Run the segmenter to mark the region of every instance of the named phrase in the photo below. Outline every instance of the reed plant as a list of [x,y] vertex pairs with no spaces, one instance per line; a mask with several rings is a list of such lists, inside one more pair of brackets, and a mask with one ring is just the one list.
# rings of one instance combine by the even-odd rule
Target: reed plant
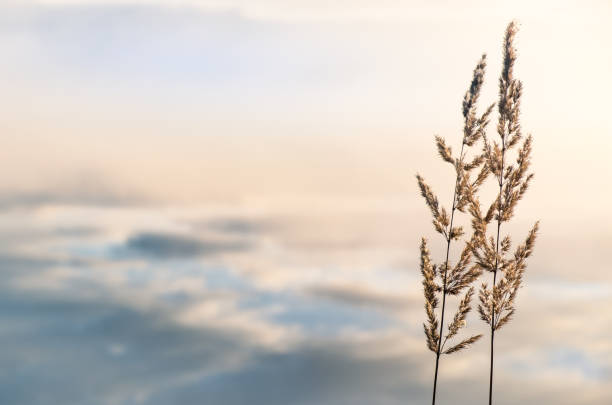
[[[477,116],[477,104],[484,78],[487,56],[483,55],[474,70],[471,83],[463,99],[462,108],[464,122],[461,148],[458,156],[454,154],[443,138],[436,136],[435,140],[439,157],[454,167],[454,191],[450,211],[441,206],[437,197],[421,175],[416,176],[421,193],[433,217],[433,227],[442,237],[446,255],[440,263],[434,264],[431,258],[426,239],[422,238],[420,246],[420,268],[423,278],[423,283],[427,321],[423,324],[427,346],[435,355],[435,368],[433,384],[432,404],[435,404],[440,359],[442,355],[455,353],[466,348],[478,340],[482,335],[473,335],[458,341],[460,331],[466,324],[466,316],[470,311],[474,288],[470,286],[482,273],[481,266],[471,265],[474,248],[474,238],[465,239],[463,227],[455,225],[456,212],[464,213],[476,201],[473,195],[488,176],[489,167],[485,162],[485,156],[480,154],[468,159],[468,150],[473,148],[476,142],[483,137],[494,105],[490,106],[482,115]],[[461,296],[455,313],[445,332],[444,326],[447,296]],[[464,244],[461,253],[452,267],[450,257],[452,242]],[[442,306],[437,314],[440,301]]]
[[[483,216],[478,196],[473,193],[465,193],[470,200],[469,209],[472,216],[473,237],[471,245],[475,263],[479,269],[492,275],[492,284],[482,283],[479,293],[478,313],[481,319],[487,323],[490,333],[489,405],[493,404],[493,390],[494,341],[496,332],[510,321],[515,313],[515,302],[518,290],[522,286],[527,258],[532,254],[538,229],[538,222],[532,227],[524,241],[511,253],[511,236],[502,234],[502,224],[509,222],[513,217],[517,204],[523,197],[533,178],[533,173],[528,173],[532,148],[532,139],[531,134],[523,139],[520,122],[520,105],[523,87],[521,82],[514,77],[514,66],[517,55],[513,43],[517,30],[517,24],[513,22],[506,28],[503,45],[503,64],[499,82],[497,140],[489,140],[482,131],[484,164],[496,182],[496,195]],[[493,229],[489,233],[490,225]]]

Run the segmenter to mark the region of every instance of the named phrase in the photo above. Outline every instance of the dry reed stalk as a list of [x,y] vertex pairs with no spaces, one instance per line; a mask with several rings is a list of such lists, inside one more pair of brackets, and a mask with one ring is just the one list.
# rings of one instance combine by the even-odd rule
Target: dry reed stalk
[[[516,22],[511,22],[506,29],[503,45],[503,66],[499,81],[498,120],[497,130],[499,141],[490,142],[483,131],[483,137],[485,165],[497,181],[498,189],[497,196],[488,208],[485,215],[482,214],[478,199],[473,193],[469,193],[473,232],[472,252],[477,266],[483,271],[487,271],[493,274],[493,282],[491,288],[485,283],[480,287],[478,312],[481,318],[489,325],[491,338],[490,345],[489,405],[492,403],[494,346],[495,332],[510,321],[515,311],[514,304],[518,290],[521,286],[526,265],[526,259],[532,254],[538,229],[537,221],[524,240],[510,255],[511,241],[509,235],[501,237],[501,225],[513,218],[515,207],[524,195],[534,175],[528,172],[532,143],[531,135],[524,139],[516,154],[516,164],[508,164],[510,150],[517,146],[522,138],[520,122],[520,101],[522,94],[522,83],[514,78],[513,71],[516,55],[513,41],[518,28]],[[487,227],[496,220],[495,237],[487,235]]]
[[[462,108],[464,123],[463,139],[460,154],[455,158],[443,138],[437,136],[435,140],[439,155],[444,161],[453,165],[455,172],[455,185],[450,213],[441,205],[431,188],[418,173],[416,177],[422,194],[433,216],[434,229],[443,236],[446,247],[445,261],[438,265],[432,263],[426,240],[422,238],[420,248],[421,259],[420,268],[422,273],[427,321],[424,325],[427,346],[436,355],[432,400],[435,405],[439,364],[441,355],[454,353],[466,348],[479,339],[483,335],[475,335],[455,343],[447,349],[446,344],[456,337],[461,329],[466,325],[465,318],[472,308],[470,304],[474,293],[474,288],[469,286],[483,273],[478,265],[470,265],[474,249],[472,240],[467,240],[461,254],[454,266],[449,266],[449,258],[451,242],[461,240],[464,233],[462,226],[454,226],[455,210],[463,213],[474,199],[473,195],[489,174],[484,155],[479,155],[466,163],[466,147],[472,147],[478,139],[483,138],[493,104],[481,116],[477,116],[476,107],[484,77],[487,58],[483,55],[473,72],[471,84],[464,97]],[[459,302],[457,310],[444,335],[444,322],[447,295],[455,296],[460,295],[466,288],[468,289]],[[441,298],[442,304],[439,323],[436,311]],[[482,166],[475,179],[471,179],[472,171]]]

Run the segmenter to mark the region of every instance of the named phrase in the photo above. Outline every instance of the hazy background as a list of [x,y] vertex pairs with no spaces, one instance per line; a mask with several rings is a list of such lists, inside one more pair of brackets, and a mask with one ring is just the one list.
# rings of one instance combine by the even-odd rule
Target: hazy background
[[[517,76],[524,81],[522,128],[534,134],[534,183],[507,230],[519,241],[536,219],[541,220],[541,234],[518,300],[518,316],[496,338],[496,404],[603,404],[612,402],[612,280],[607,253],[612,241],[610,95],[612,91],[612,7],[608,1],[418,1],[220,0],[0,1],[0,140],[0,402],[10,404],[162,404],[363,405],[420,404],[429,402],[434,357],[426,348],[421,325],[425,318],[418,265],[419,237],[430,237],[434,253],[441,251],[413,176],[419,170],[447,204],[451,200],[452,169],[437,159],[432,137],[438,133],[457,146],[461,135],[461,100],[481,53],[490,55],[481,107],[495,101],[504,28],[513,17],[519,20]],[[472,404],[487,399],[488,338],[471,350],[442,359],[439,403]],[[472,330],[484,331],[487,326],[473,316],[467,321]]]

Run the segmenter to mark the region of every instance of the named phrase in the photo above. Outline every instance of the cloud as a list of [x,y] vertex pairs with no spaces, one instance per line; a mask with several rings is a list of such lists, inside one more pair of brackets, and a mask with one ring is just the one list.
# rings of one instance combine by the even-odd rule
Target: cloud
[[[250,20],[232,8],[215,8],[165,7],[161,4],[103,3],[90,7],[86,4],[59,5],[55,7],[20,7],[0,6],[0,10],[7,9],[0,17],[6,42],[0,45],[14,56],[15,62],[28,67],[22,72],[9,70],[10,74],[39,81],[50,76],[74,89],[75,84],[104,97],[134,97],[146,101],[147,96],[180,97],[184,107],[206,100],[212,109],[217,102],[236,104],[236,95],[246,96],[244,88],[273,91],[278,94],[287,94],[283,87],[297,85],[307,91],[310,86],[346,81],[357,68],[350,65],[358,54],[342,48],[336,39],[332,44],[319,38],[305,37],[307,26],[295,32],[278,22],[272,24]],[[211,97],[192,93],[207,89]],[[158,83],[155,90],[149,88],[152,80]],[[120,95],[113,92],[119,85],[121,89]],[[27,76],[28,73],[38,73],[35,77]],[[57,95],[62,99],[69,95]]]
[[392,405],[404,403],[422,403],[427,397],[428,389],[418,383],[419,378],[414,361],[407,357],[375,359],[361,358],[352,351],[353,346],[349,350],[339,342],[326,342],[318,345],[314,344],[306,345],[286,354],[261,354],[248,366],[237,372],[229,373],[218,379],[202,380],[163,394],[156,398],[152,398],[151,404],[160,404],[175,402],[190,405],[204,402],[212,404],[240,405],[248,403],[256,405],[306,404],[337,405],[366,405],[373,404]]
[[37,184],[32,190],[6,189],[0,190],[0,210],[31,208],[58,205],[70,205],[77,206],[81,205],[96,206],[126,206],[146,203],[150,201],[144,193],[139,194],[132,190],[128,190],[123,185],[112,182],[102,174],[88,174],[80,172],[64,173],[64,179],[56,183]]
[[82,301],[63,296],[3,291],[0,300],[2,327],[0,341],[5,349],[0,355],[3,364],[10,365],[14,372],[0,374],[0,382],[5,388],[0,395],[1,403],[37,404],[54,403],[71,404],[88,403],[93,404],[128,403],[193,377],[218,373],[239,364],[249,356],[250,342],[215,329],[183,327],[173,322],[165,313],[157,311],[141,311],[108,301]]
[[[468,14],[470,8],[478,8],[482,16],[493,18],[513,12],[522,16],[541,15],[545,12],[545,7],[551,8],[558,4],[551,0],[543,1],[536,6],[526,1],[517,1],[510,4],[492,5],[482,0],[466,0],[460,7],[448,2],[428,2],[397,0],[354,0],[350,2],[339,1],[331,4],[324,0],[294,0],[289,4],[281,0],[114,0],[26,0],[31,4],[63,6],[67,5],[94,6],[113,4],[128,6],[180,8],[184,7],[197,8],[208,11],[213,10],[232,10],[252,19],[291,22],[318,21],[385,21],[387,22],[428,20],[451,20],[463,17]],[[606,7],[604,2],[590,5]]]
[[[269,405],[293,403],[312,404],[330,403],[359,404],[379,398],[383,404],[395,404],[400,397],[417,397],[428,390],[420,386],[416,359],[403,354],[396,357],[377,354],[378,350],[367,350],[367,356],[359,354],[362,347],[376,348],[377,342],[361,345],[342,339],[303,344],[278,351],[254,343],[252,335],[212,327],[204,320],[197,326],[178,323],[173,320],[172,313],[155,308],[138,309],[110,300],[80,300],[61,294],[3,291],[0,297],[1,343],[5,349],[0,354],[1,362],[17,371],[0,374],[0,383],[7,388],[0,393],[0,402],[33,405],[55,403],[74,405],[87,402],[94,405],[139,403],[145,405],[176,403],[242,404],[247,403]],[[394,385],[400,392],[389,393]]]
[[250,244],[243,241],[232,240],[228,241],[214,240],[207,240],[176,234],[143,232],[132,236],[125,242],[125,248],[127,251],[158,259],[190,258],[207,255],[213,255],[221,253],[242,252],[250,249]]
[[383,291],[358,285],[345,285],[333,284],[331,285],[319,285],[308,288],[307,292],[315,297],[320,297],[330,299],[342,303],[359,306],[371,306],[386,310],[401,311],[411,308],[421,303],[414,298],[405,293],[401,295],[394,292]]
[[260,221],[238,217],[229,218],[220,217],[212,220],[203,222],[196,224],[196,227],[210,228],[210,229],[222,232],[248,235],[252,234],[256,234],[269,229],[273,228],[273,226],[270,222]]
[[0,252],[0,274],[6,283],[16,280],[29,277],[36,278],[36,275],[49,268],[66,266],[67,267],[82,267],[89,264],[88,260],[76,257],[69,257],[49,254],[45,255],[37,254],[14,252]]
[[84,226],[60,226],[51,231],[55,234],[61,237],[84,237],[93,236],[98,234],[102,231],[96,227],[83,225]]
[[[397,348],[406,339],[395,333],[391,338],[379,335],[365,340],[338,338],[310,342],[283,353],[260,353],[241,369],[228,372],[213,378],[199,379],[151,397],[150,405],[177,403],[189,405],[202,403],[240,405],[247,403],[257,405],[371,405],[421,404],[430,400],[433,356],[418,347],[413,346],[383,355],[380,348]],[[531,403],[568,405],[578,403],[597,405],[610,400],[610,394],[602,383],[596,384],[578,380],[568,380],[561,386],[556,379],[534,374],[526,381],[499,369],[496,381],[505,381],[496,386],[496,398],[499,404]],[[464,354],[444,358],[438,394],[440,402],[464,405],[487,400],[488,377],[485,358]],[[469,367],[454,375],[448,372],[466,363],[479,365],[482,359],[482,368]]]
[[[269,217],[258,211],[256,221],[249,215],[227,209],[222,214],[200,217],[186,208],[170,211],[131,208],[121,217],[112,206],[78,212],[74,207],[48,210],[53,221],[44,229],[55,229],[67,212],[76,214],[67,229],[69,234],[92,222],[103,231],[93,243],[108,246],[117,226],[129,235],[122,247],[131,253],[149,259],[142,262],[109,261],[95,264],[78,260],[91,242],[77,237],[67,245],[37,241],[32,253],[6,252],[0,270],[22,283],[9,283],[13,291],[0,290],[0,342],[4,348],[0,362],[13,365],[19,372],[0,376],[0,384],[11,388],[0,396],[2,402],[32,405],[53,402],[75,405],[80,403],[161,405],[169,403],[254,404],[348,405],[422,403],[429,397],[433,361],[422,339],[423,303],[412,301],[421,288],[417,277],[404,269],[377,268],[378,258],[350,253],[340,261],[333,251],[323,249],[314,265],[311,250],[306,246],[289,251],[283,243],[286,232],[299,233],[304,230],[291,221],[249,235],[246,224],[267,222]],[[517,318],[496,337],[498,353],[496,375],[500,404],[539,403],[599,405],[611,401],[606,386],[612,367],[608,341],[610,314],[600,309],[609,305],[609,287],[547,279],[528,269],[526,287],[519,293]],[[485,339],[468,352],[444,358],[439,399],[462,405],[486,398],[487,344]],[[244,267],[233,265],[233,256],[241,256],[246,262],[265,259],[285,276],[292,272],[301,280],[295,285],[281,278],[278,291],[261,291]],[[137,232],[155,214],[166,217],[168,232]],[[214,265],[209,268],[200,264],[200,255],[214,255]],[[481,332],[482,323],[472,313],[467,326]],[[380,241],[354,249],[379,251],[384,244]],[[239,247],[243,237],[256,237],[258,242]],[[203,228],[192,228],[186,218],[198,218]],[[57,234],[48,231],[46,242],[57,242]],[[45,215],[31,217],[32,225],[44,220]],[[181,262],[167,262],[165,258],[181,258]],[[337,260],[342,266],[324,266]],[[306,224],[309,213],[299,216]],[[218,222],[212,230],[206,224]],[[544,327],[553,333],[540,333]]]
[[29,254],[4,253],[0,255],[0,270],[2,274],[17,273],[28,271],[34,271],[62,263],[62,261],[55,258],[47,257],[39,257]]

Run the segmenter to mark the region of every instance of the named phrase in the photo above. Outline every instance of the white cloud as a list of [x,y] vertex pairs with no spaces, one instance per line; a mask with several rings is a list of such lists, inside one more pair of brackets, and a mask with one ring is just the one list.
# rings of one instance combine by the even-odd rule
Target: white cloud
[[459,3],[446,1],[398,0],[344,0],[332,2],[325,0],[149,0],[34,0],[36,4],[51,5],[126,5],[200,8],[206,11],[236,11],[248,18],[283,21],[402,21],[434,20],[438,21],[451,20],[458,21],[473,17],[473,10],[477,8],[479,19],[506,17],[510,15],[516,16],[544,18],[552,12],[557,18],[562,17],[569,19],[577,11],[588,11],[595,6],[607,6],[605,1],[580,2],[571,0],[559,1],[548,0],[535,3],[526,0],[518,1],[504,1],[492,2],[480,0],[470,0]]

